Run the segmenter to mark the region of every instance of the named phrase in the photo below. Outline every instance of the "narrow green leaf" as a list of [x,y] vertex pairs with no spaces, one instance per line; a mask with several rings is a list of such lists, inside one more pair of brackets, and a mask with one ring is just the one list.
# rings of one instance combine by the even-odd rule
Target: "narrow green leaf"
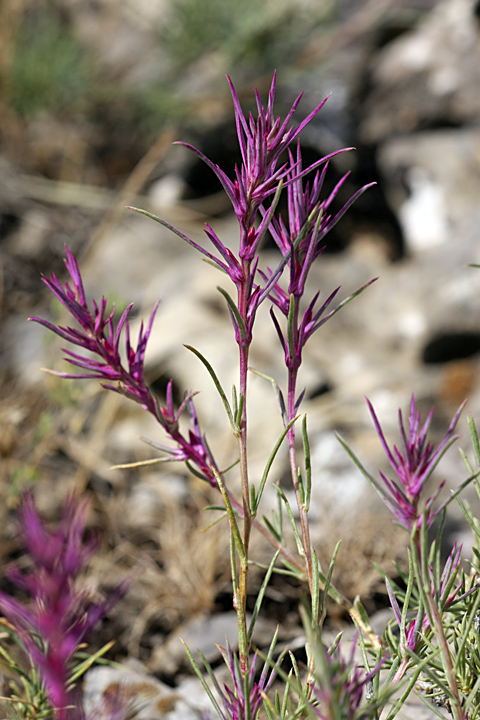
[[[81,663],[75,666],[74,671],[68,680],[69,685],[75,682],[79,678],[84,675],[87,670],[94,664],[100,661],[104,654],[108,652],[113,646],[116,641],[112,640],[105,644],[102,648],[92,655],[87,655]],[[123,667],[119,664],[115,663],[116,667]]]
[[239,403],[237,411],[235,415],[235,429],[237,434],[239,434],[241,430],[241,424],[243,412],[244,404],[244,395],[240,393],[239,402]]
[[473,481],[477,480],[480,475],[480,469],[471,475],[453,491],[447,500],[443,502],[437,511],[438,512],[447,508],[450,503],[461,494],[466,487]]
[[281,718],[287,718],[287,712],[289,695],[291,686],[291,679],[293,670],[288,674],[288,678],[284,688],[284,692],[283,699],[281,707],[279,714]]
[[280,542],[282,542],[282,538],[279,533],[278,531],[268,518],[265,516],[263,516],[263,520],[265,524],[268,529],[276,539]]
[[130,206],[128,208],[153,220],[168,229],[192,247],[201,253],[218,269],[223,269],[219,266],[218,262],[214,256],[192,240],[174,226],[154,214],[142,209]]
[[311,498],[312,476],[311,459],[310,446],[307,429],[307,416],[304,414],[302,421],[302,432],[305,468],[305,512],[309,512]]
[[477,466],[480,466],[480,442],[477,429],[475,423],[473,416],[470,416],[467,421],[468,423],[471,441]]
[[471,510],[467,507],[459,497],[457,497],[456,501],[464,516],[466,520],[470,526],[474,534],[478,538],[480,538],[480,528],[479,523],[477,519],[473,517]]
[[280,388],[278,384],[275,379],[259,371],[252,367],[249,367],[249,370],[258,376],[268,381],[272,384],[274,390],[277,397],[277,401],[279,405],[282,419],[285,427],[287,424],[288,420],[284,398]]
[[326,320],[331,318],[344,307],[371,285],[379,278],[374,278],[365,284],[352,294],[341,302],[329,313],[322,319],[321,324],[324,324]]
[[265,595],[266,589],[271,578],[272,573],[280,552],[278,549],[271,561],[262,583],[262,585],[258,593],[249,628],[248,630],[247,639],[248,645],[251,645],[254,627]]
[[459,448],[459,452],[461,457],[465,464],[468,472],[470,473],[468,474],[473,474],[474,470],[472,465],[469,460],[465,452],[462,448]]
[[282,499],[285,506],[288,518],[289,518],[292,529],[297,547],[297,550],[301,558],[305,558],[305,552],[297,529],[294,516],[287,498],[285,494],[278,484],[276,486],[277,492],[279,493]]
[[343,438],[336,432],[336,437],[352,461],[364,476],[371,484],[379,495],[382,500],[389,499],[388,495],[381,484],[377,482],[373,476],[367,471],[359,459]]
[[230,536],[230,541],[229,545],[230,549],[230,554],[231,574],[233,590],[234,598],[238,595],[238,583],[237,578],[238,578],[236,557],[235,548],[235,541],[233,533],[231,529]]
[[191,474],[205,482],[207,481],[204,475],[199,471],[194,468],[190,461],[186,460],[185,461],[185,465]]
[[237,324],[242,340],[245,341],[246,339],[246,330],[244,322],[234,301],[231,297],[228,292],[219,286],[217,286],[217,290],[222,294],[226,301],[228,305]]
[[[329,567],[327,575],[323,584],[323,594],[321,606],[321,613],[322,623],[326,616],[326,599],[330,591],[331,586],[331,582],[336,561],[339,550],[340,549],[341,541],[338,541],[336,544]],[[318,580],[318,572],[319,574],[318,559],[315,564],[316,564],[316,570],[317,582]]]
[[222,479],[217,470],[211,465],[212,472],[214,473],[216,479],[224,501],[226,510],[229,518],[231,528],[238,554],[242,561],[246,563],[246,557],[245,550],[236,518],[236,515],[234,511],[224,484]]
[[238,413],[238,403],[236,386],[233,383],[232,390],[232,401],[233,417],[236,418]]
[[305,492],[302,472],[300,467],[298,467],[297,470],[297,480],[300,498],[300,501],[303,508],[305,505]]
[[232,428],[235,430],[232,411],[229,402],[221,384],[212,366],[202,353],[195,348],[189,345],[185,345],[183,346],[197,356],[207,370],[223,403]]
[[[220,718],[224,716],[219,706],[215,697],[205,679],[203,674],[195,661],[191,652],[186,644],[181,640],[193,669],[200,681],[215,710]],[[222,693],[211,667],[202,654],[198,651],[209,676],[213,683],[220,697]]]
[[257,513],[259,504],[261,500],[271,467],[280,448],[290,428],[291,428],[298,418],[298,415],[289,423],[280,436],[275,445],[269,457],[263,473],[257,494],[256,502],[252,504],[252,517],[255,517]]
[[[207,525],[200,530],[201,533],[205,533],[228,517],[224,507],[220,509],[224,510],[223,511],[223,514],[212,521]],[[209,509],[218,509],[220,508],[215,508],[212,506],[213,507]],[[205,508],[203,509],[207,509],[209,508]]]
[[361,620],[362,624],[362,629],[372,635],[376,635],[375,634],[371,625],[370,619],[358,595],[354,600],[353,604]]
[[[411,550],[408,548],[408,565],[409,569],[408,576],[408,581],[402,610],[400,631],[402,643],[405,647],[407,643],[406,632],[406,627],[408,616],[410,601],[413,589],[415,576],[413,563]],[[423,603],[420,601],[418,612],[423,615]]]
[[[256,503],[256,494],[255,487],[252,483],[250,486],[250,504],[251,508],[255,507]],[[253,513],[251,517],[254,517]]]

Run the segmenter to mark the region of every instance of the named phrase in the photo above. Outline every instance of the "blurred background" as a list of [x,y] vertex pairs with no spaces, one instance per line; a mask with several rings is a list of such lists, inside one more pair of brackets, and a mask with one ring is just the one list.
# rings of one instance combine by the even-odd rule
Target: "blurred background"
[[[327,565],[341,526],[345,549],[340,553],[336,582],[349,598],[361,593],[374,611],[384,603],[372,560],[389,569],[402,555],[402,541],[333,436],[340,430],[372,471],[384,463],[365,408],[364,395],[372,400],[388,435],[396,439],[397,407],[406,408],[414,391],[422,411],[437,407],[432,432],[443,434],[456,407],[469,396],[468,412],[479,413],[478,356],[480,350],[479,271],[468,265],[480,262],[480,2],[474,0],[159,0],[1,0],[0,13],[0,489],[2,562],[17,553],[13,514],[22,486],[34,484],[41,509],[53,519],[68,488],[88,489],[94,500],[92,524],[101,527],[105,546],[92,571],[92,585],[99,590],[142,561],[146,570],[105,633],[118,639],[115,653],[140,660],[159,677],[174,683],[183,660],[173,661],[170,641],[188,619],[230,615],[228,547],[222,548],[223,527],[199,534],[208,521],[201,509],[212,495],[180,467],[112,470],[111,465],[155,457],[139,436],[164,442],[142,413],[90,383],[65,382],[41,373],[40,367],[64,369],[58,342],[26,319],[33,314],[65,321],[41,281],[41,273],[63,275],[64,244],[78,256],[90,296],[107,295],[120,311],[133,300],[137,318],[146,317],[159,296],[162,300],[148,361],[149,379],[161,398],[171,376],[180,398],[187,389],[201,390],[196,407],[220,464],[229,465],[236,453],[206,373],[181,345],[191,343],[210,359],[226,388],[235,381],[229,319],[216,288],[217,275],[166,229],[125,209],[131,204],[156,213],[202,243],[204,221],[210,222],[224,242],[236,243],[237,231],[227,202],[209,169],[174,139],[194,144],[230,174],[239,158],[227,74],[231,76],[245,111],[252,109],[255,87],[264,99],[277,69],[276,111],[282,115],[303,91],[298,120],[329,94],[329,101],[301,137],[305,164],[346,145],[355,149],[330,163],[329,187],[350,170],[343,201],[363,184],[376,181],[333,232],[311,281],[324,297],[340,284],[344,298],[375,276],[380,280],[320,331],[307,349],[303,377],[316,472],[315,538]],[[269,384],[252,377],[252,468],[259,474],[281,427]],[[284,383],[281,358],[265,307],[251,356],[254,366]],[[270,591],[270,613],[294,633],[298,631],[297,603],[304,589],[284,584]],[[452,487],[466,476],[455,452],[443,470]],[[287,477],[282,457],[272,479]],[[264,248],[265,263],[276,254],[273,245]],[[454,518],[452,537],[464,532]],[[468,446],[465,420],[460,443]]]

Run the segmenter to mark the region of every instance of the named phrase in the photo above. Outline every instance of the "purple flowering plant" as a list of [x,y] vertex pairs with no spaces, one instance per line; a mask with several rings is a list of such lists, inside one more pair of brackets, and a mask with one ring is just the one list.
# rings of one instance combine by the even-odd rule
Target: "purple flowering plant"
[[[442,457],[454,441],[461,405],[438,446],[428,439],[432,414],[422,423],[413,395],[407,426],[400,412],[401,447],[390,447],[371,403],[366,401],[394,477],[381,473],[378,479],[368,472],[342,438],[340,442],[386,504],[394,521],[407,532],[408,571],[398,568],[402,583],[386,578],[393,617],[382,637],[375,634],[361,601],[350,602],[334,587],[335,553],[326,575],[321,568],[310,537],[309,514],[313,477],[306,417],[302,417],[300,451],[296,428],[304,395],[297,387],[305,344],[335,314],[370,285],[372,279],[336,305],[337,288],[321,301],[319,290],[307,298],[307,280],[313,264],[321,259],[327,234],[369,185],[359,188],[338,210],[333,209],[347,180],[347,172],[328,194],[324,190],[329,161],[346,148],[329,154],[304,168],[299,135],[324,107],[324,99],[300,122],[295,121],[301,94],[283,119],[274,110],[276,79],[274,75],[265,107],[256,92],[256,112],[245,115],[234,87],[230,82],[241,161],[231,178],[200,151],[187,145],[218,176],[238,222],[238,248],[232,251],[207,223],[207,248],[152,213],[132,208],[166,227],[222,272],[234,289],[219,288],[231,318],[239,378],[229,400],[210,361],[195,348],[187,346],[205,366],[221,398],[231,430],[238,443],[237,480],[217,465],[199,421],[196,393],[190,390],[177,408],[171,381],[163,404],[149,387],[145,375],[145,356],[158,308],[157,302],[146,325],[141,323],[136,341],[131,338],[130,304],[118,318],[105,297],[88,302],[77,258],[66,248],[67,281],[52,275],[43,281],[69,314],[73,324],[57,324],[42,318],[32,318],[69,344],[63,351],[70,370],[55,373],[62,378],[98,379],[105,389],[125,395],[156,419],[168,443],[150,442],[163,453],[159,461],[178,461],[220,493],[230,530],[233,603],[238,619],[237,651],[228,642],[223,653],[230,681],[222,687],[204,656],[202,669],[188,648],[187,653],[221,720],[256,720],[261,714],[271,720],[304,717],[338,720],[379,719],[383,709],[390,720],[423,677],[442,694],[455,720],[473,720],[480,712],[480,703],[471,698],[480,688],[474,679],[479,638],[478,551],[467,576],[462,566],[461,547],[455,546],[444,562],[441,553],[443,523],[448,505],[480,472],[480,444],[473,424],[471,430],[477,467],[467,464],[469,476],[446,501],[438,499],[445,483],[441,481],[426,498],[427,486]],[[93,604],[75,586],[78,573],[95,549],[95,540],[83,542],[86,503],[68,499],[58,531],[48,531],[38,516],[31,494],[24,495],[19,519],[33,568],[29,575],[11,568],[7,576],[30,597],[30,605],[0,593],[0,607],[30,657],[57,718],[64,720],[76,711],[71,687],[73,659],[81,641],[125,590],[122,585],[105,603]],[[249,472],[248,413],[249,360],[258,309],[267,301],[285,363],[285,379],[271,380],[279,402],[284,431],[266,460],[263,476],[253,482]],[[290,653],[291,671],[285,670],[286,654],[275,657],[275,636],[265,657],[252,646],[252,635],[272,573],[287,572],[306,584],[310,606],[304,614],[308,661],[302,669]],[[257,514],[275,456],[286,443],[298,521],[286,493],[278,486],[279,510],[260,520]],[[325,649],[322,630],[327,614],[327,595],[349,614],[359,633],[349,656],[343,657],[338,640]],[[253,531],[261,533],[275,549],[251,617],[247,613],[248,575],[252,561],[250,543]],[[262,241],[269,235],[278,247],[278,262],[273,267],[263,266]],[[459,503],[479,542],[480,528],[467,504]],[[290,525],[295,543],[289,542],[283,528],[284,516]],[[278,211],[282,192],[287,196],[286,212]],[[436,522],[439,527],[435,541],[429,539]],[[258,668],[260,657],[265,661],[260,675]]]
[[[82,662],[76,657],[81,645],[128,589],[128,580],[115,589],[108,598],[100,602],[91,599],[88,592],[79,585],[79,575],[99,546],[99,538],[93,534],[87,540],[83,538],[89,502],[71,495],[66,499],[61,520],[56,531],[48,528],[38,513],[32,491],[24,491],[19,512],[19,532],[24,549],[31,566],[25,573],[15,563],[6,569],[6,577],[26,595],[27,603],[0,590],[0,611],[15,631],[17,640],[29,657],[34,669],[34,677],[38,674],[49,702],[59,720],[72,716],[69,710],[76,706],[78,699],[74,682],[89,665],[89,660],[82,669]],[[36,698],[42,705],[42,692]],[[24,685],[29,685],[28,678],[24,676]],[[76,715],[81,718],[81,713],[77,707]]]
[[423,425],[421,424],[420,413],[417,409],[414,395],[412,395],[410,407],[408,430],[405,426],[401,410],[399,410],[399,422],[401,441],[401,450],[395,445],[392,451],[387,442],[371,402],[367,398],[367,403],[380,441],[396,478],[388,479],[383,472],[379,473],[381,482],[374,478],[362,465],[344,443],[344,445],[354,461],[372,485],[395,518],[395,522],[409,532],[420,528],[423,522],[429,527],[436,518],[452,499],[450,498],[434,509],[433,505],[446,482],[441,482],[428,499],[424,499],[422,492],[425,485],[441,458],[458,437],[454,431],[465,402],[460,407],[455,414],[444,438],[436,448],[427,436],[433,413],[433,408],[429,413]]
[[[446,481],[438,483],[429,497],[425,498],[426,484],[444,454],[457,438],[454,431],[465,402],[457,410],[443,438],[436,448],[428,436],[433,410],[429,412],[423,425],[412,394],[407,432],[400,410],[399,420],[402,449],[389,447],[371,402],[366,400],[379,438],[396,478],[390,479],[380,471],[380,482],[368,472],[345,442],[340,440],[355,463],[370,482],[393,515],[392,520],[410,534],[409,573],[400,572],[407,591],[398,587],[395,593],[391,579],[386,578],[387,590],[400,636],[387,630],[386,637],[393,658],[390,675],[394,684],[401,681],[410,670],[410,681],[400,703],[404,701],[413,687],[424,689],[422,676],[428,676],[428,696],[440,697],[452,716],[461,720],[477,717],[478,708],[473,712],[466,710],[472,685],[464,676],[473,677],[476,669],[469,635],[478,615],[480,580],[479,556],[477,551],[468,577],[462,569],[462,547],[455,544],[443,563],[441,554],[442,538],[448,505],[456,498],[479,543],[479,528],[469,508],[458,497],[469,483],[475,482],[478,491],[478,470],[474,469],[464,454],[469,475],[444,501],[435,506]],[[470,431],[477,462],[480,457],[478,436],[474,423],[470,419]],[[430,543],[429,534],[435,521],[438,525],[436,538]],[[464,630],[460,643],[458,637],[458,624],[463,623]]]

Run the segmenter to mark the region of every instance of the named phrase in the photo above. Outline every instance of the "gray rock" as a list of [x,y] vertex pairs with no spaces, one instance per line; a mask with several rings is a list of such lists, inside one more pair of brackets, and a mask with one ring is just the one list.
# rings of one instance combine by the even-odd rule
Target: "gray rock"
[[125,703],[128,717],[134,717],[139,720],[200,720],[210,708],[211,704],[198,679],[190,678],[178,688],[173,689],[155,678],[137,661],[129,660],[124,668],[117,668],[105,666],[92,669],[86,675],[84,682],[84,706],[86,717],[94,717],[98,720],[108,720],[111,716],[108,703],[117,697],[121,703]]
[[421,21],[415,29],[390,43],[372,58],[372,77],[373,89],[364,107],[365,116],[361,128],[362,140],[367,143],[379,143],[389,136],[413,131],[427,124],[450,123],[456,125],[478,121],[480,110],[480,96],[475,90],[480,82],[480,42],[474,0],[443,0]]

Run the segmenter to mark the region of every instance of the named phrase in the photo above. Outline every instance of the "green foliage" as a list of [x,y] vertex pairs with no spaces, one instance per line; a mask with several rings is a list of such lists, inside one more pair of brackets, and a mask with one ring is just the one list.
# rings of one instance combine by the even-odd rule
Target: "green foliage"
[[181,69],[208,53],[220,53],[227,72],[234,66],[238,72],[239,63],[245,69],[254,68],[256,72],[269,72],[275,68],[286,67],[305,47],[305,38],[315,33],[320,25],[333,19],[334,4],[329,0],[323,0],[310,7],[308,12],[300,6],[252,0],[177,0],[172,6],[170,18],[160,33],[162,43],[175,67]]
[[84,111],[88,105],[94,74],[93,66],[80,42],[75,37],[68,26],[64,25],[56,12],[25,13],[18,30],[10,75],[7,80],[7,97],[13,110],[24,117],[32,116],[42,111],[71,114]]

